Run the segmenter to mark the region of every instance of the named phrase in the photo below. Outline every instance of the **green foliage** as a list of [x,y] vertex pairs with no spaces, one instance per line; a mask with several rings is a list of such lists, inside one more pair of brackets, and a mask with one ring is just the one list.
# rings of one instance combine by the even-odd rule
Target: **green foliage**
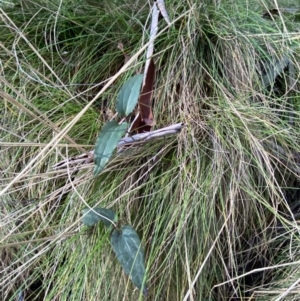
[[118,221],[118,218],[116,214],[113,210],[108,209],[104,208],[96,207],[92,209],[87,208],[82,210],[82,214],[83,214],[82,220],[83,224],[90,226],[92,226],[96,223],[100,221],[102,221],[106,227],[109,227]]
[[145,283],[145,265],[144,254],[139,237],[135,230],[130,226],[123,226],[121,230],[114,230],[111,236],[111,244],[118,260],[121,264],[126,274],[128,274],[133,283],[141,290],[143,289],[143,293],[147,296],[147,291]]
[[143,74],[139,74],[129,78],[123,85],[118,95],[117,99],[116,108],[118,112],[120,115],[125,117],[129,115],[134,109],[138,101],[143,80]]
[[[124,226],[121,230],[115,229],[111,235],[111,244],[115,253],[125,272],[136,286],[146,295],[147,291],[145,284],[145,263],[144,254],[139,237],[135,230],[130,226]],[[95,147],[95,164],[94,175],[99,174],[104,168],[122,136],[128,127],[126,122],[119,124],[115,121],[109,121],[102,129],[97,140]],[[118,95],[117,103],[116,107],[119,114],[126,117],[132,112],[138,101],[143,80],[143,75],[139,74],[132,77],[127,80],[122,87]],[[117,219],[115,212],[108,209],[98,207],[92,210],[84,208],[82,221],[85,225],[92,226],[100,220],[109,228]]]
[[[280,10],[267,17],[266,10],[276,9],[274,0],[164,1],[172,24],[167,29],[164,20],[160,19],[153,58],[156,68],[152,107],[157,128],[183,121],[187,126],[179,136],[124,149],[110,163],[110,167],[95,178],[92,173],[93,165],[90,161],[53,170],[52,166],[62,160],[86,154],[93,149],[99,128],[107,122],[101,111],[108,109],[115,113],[115,100],[126,79],[146,62],[144,52],[95,100],[91,101],[124,64],[124,55],[131,56],[144,46],[148,37],[150,7],[143,0],[97,1],[80,1],[11,0],[1,11],[0,29],[1,113],[0,189],[10,188],[5,192],[0,191],[1,249],[0,270],[5,272],[1,276],[0,300],[15,301],[21,288],[28,300],[62,301],[95,300],[142,300],[141,292],[128,286],[128,277],[122,277],[122,268],[115,258],[102,227],[94,227],[88,231],[82,231],[78,224],[82,217],[81,212],[85,202],[98,206],[118,208],[127,224],[133,225],[138,233],[142,232],[147,262],[147,285],[149,300],[257,300],[298,300],[297,290],[292,289],[300,277],[299,224],[300,85],[299,0],[279,1]],[[36,163],[19,177],[31,161]],[[124,53],[116,47],[120,41],[124,47]]]
[[[95,165],[94,174],[96,176],[102,171],[109,160],[119,141],[128,128],[128,124],[125,122],[119,124],[115,121],[110,121],[103,127],[98,137],[96,142],[94,156]],[[132,77],[127,80],[122,87],[118,95],[117,101],[116,108],[119,114],[125,117],[131,113],[136,105],[138,100],[143,79],[143,75],[139,74]]]
[[[141,290],[142,290],[144,295],[147,295],[147,291],[145,283],[145,265],[144,252],[142,248],[140,238],[134,229],[130,226],[123,226],[121,230],[114,229],[111,235],[111,244],[118,260],[122,266],[126,274],[129,275],[133,283]],[[115,226],[118,220],[116,213],[112,210],[98,207],[91,209],[87,208],[82,210],[83,215],[82,220],[83,224],[90,226],[94,225],[101,220],[107,228],[111,229],[110,226]]]
[[94,158],[95,163],[94,174],[96,176],[102,171],[112,155],[120,139],[126,131],[129,125],[125,122],[119,125],[116,121],[110,121],[103,127],[97,139],[95,147]]
[[[119,124],[115,121],[110,121],[103,127],[97,139],[95,147],[94,156],[95,165],[94,172],[95,177],[102,171],[112,155],[113,152],[117,146],[120,139],[126,131],[129,125],[125,122]],[[140,94],[141,87],[143,80],[143,74],[139,74],[132,77],[127,80],[122,87],[118,95],[117,101],[116,108],[119,114],[125,117],[131,113],[136,105]]]

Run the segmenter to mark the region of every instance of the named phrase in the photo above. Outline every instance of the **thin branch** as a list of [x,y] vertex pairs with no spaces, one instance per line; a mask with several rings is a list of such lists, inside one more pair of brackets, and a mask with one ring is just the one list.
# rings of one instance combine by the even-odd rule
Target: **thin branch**
[[[151,140],[156,139],[175,134],[179,133],[184,126],[184,123],[179,123],[172,125],[150,132],[143,133],[134,135],[130,137],[125,137],[120,140],[117,147],[122,147],[129,144],[131,145],[138,144],[142,144]],[[85,164],[92,163],[94,159],[94,150],[74,157],[68,158],[54,165],[52,169],[58,169],[66,167],[70,165],[76,165],[84,163]]]

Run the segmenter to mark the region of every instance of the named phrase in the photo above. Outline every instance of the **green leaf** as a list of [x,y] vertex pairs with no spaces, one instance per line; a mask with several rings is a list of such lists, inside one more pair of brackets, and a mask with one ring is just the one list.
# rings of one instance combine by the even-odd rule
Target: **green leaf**
[[104,225],[108,227],[112,225],[112,222],[116,223],[118,220],[116,213],[112,210],[104,208],[98,207],[91,209],[87,208],[82,210],[83,215],[82,220],[83,224],[90,226],[92,226],[96,223],[100,221],[101,221],[105,224]]
[[119,125],[116,121],[110,121],[103,127],[97,139],[95,147],[94,160],[95,164],[94,175],[98,175],[102,171],[109,160],[118,143],[128,127],[128,124],[125,122]]
[[129,275],[132,281],[140,290],[143,288],[143,292],[146,296],[147,292],[146,285],[144,284],[145,280],[145,265],[144,254],[139,237],[135,230],[130,226],[124,226],[121,231],[114,230],[111,237],[111,243],[115,254],[124,269],[125,273]]
[[142,74],[138,74],[128,79],[123,85],[120,91],[119,92],[117,99],[116,108],[117,112],[122,116],[128,116],[134,109],[138,101],[142,84],[144,75]]

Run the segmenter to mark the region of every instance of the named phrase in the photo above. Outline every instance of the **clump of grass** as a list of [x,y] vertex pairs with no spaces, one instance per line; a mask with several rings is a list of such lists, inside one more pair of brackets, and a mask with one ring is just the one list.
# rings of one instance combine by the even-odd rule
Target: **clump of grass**
[[[22,1],[2,9],[0,32],[1,86],[1,193],[1,300],[15,300],[20,292],[25,293],[28,300],[130,300],[143,299],[124,274],[111,251],[105,230],[100,226],[89,232],[80,224],[81,210],[86,204],[112,208],[117,211],[121,221],[134,225],[142,238],[146,253],[149,294],[150,300],[244,300],[249,297],[259,300],[296,300],[294,287],[299,276],[298,238],[299,234],[299,130],[299,20],[297,14],[283,13],[267,18],[263,17],[267,8],[274,9],[274,2],[251,1],[247,7],[243,1],[223,1],[218,4],[196,1],[165,1],[171,18],[177,21],[159,35],[155,43],[155,61],[157,69],[153,109],[157,128],[183,121],[187,126],[178,136],[140,146],[135,152],[116,156],[99,177],[92,177],[93,164],[54,170],[51,166],[64,159],[91,150],[101,127],[106,121],[102,113],[103,108],[113,110],[116,94],[127,76],[143,66],[144,57],[140,56],[106,91],[94,99],[108,79],[116,74],[124,63],[124,56],[117,46],[122,41],[127,54],[133,55],[147,42],[149,6],[140,1],[68,2]],[[163,30],[166,25],[161,21],[158,29]]]

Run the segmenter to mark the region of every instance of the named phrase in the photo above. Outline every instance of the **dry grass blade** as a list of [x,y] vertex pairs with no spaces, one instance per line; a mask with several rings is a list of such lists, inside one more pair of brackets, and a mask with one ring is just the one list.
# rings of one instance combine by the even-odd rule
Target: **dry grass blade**
[[165,5],[164,0],[156,0],[157,4],[157,6],[160,12],[167,23],[169,25],[171,24],[167,11]]
[[158,29],[158,25],[159,13],[156,3],[154,3],[152,9],[152,13],[150,33],[149,43],[146,54],[146,62],[144,72],[145,76],[144,81],[144,85],[146,80],[146,75],[148,74],[148,70],[152,56],[153,56],[154,48],[154,42],[157,35]]

